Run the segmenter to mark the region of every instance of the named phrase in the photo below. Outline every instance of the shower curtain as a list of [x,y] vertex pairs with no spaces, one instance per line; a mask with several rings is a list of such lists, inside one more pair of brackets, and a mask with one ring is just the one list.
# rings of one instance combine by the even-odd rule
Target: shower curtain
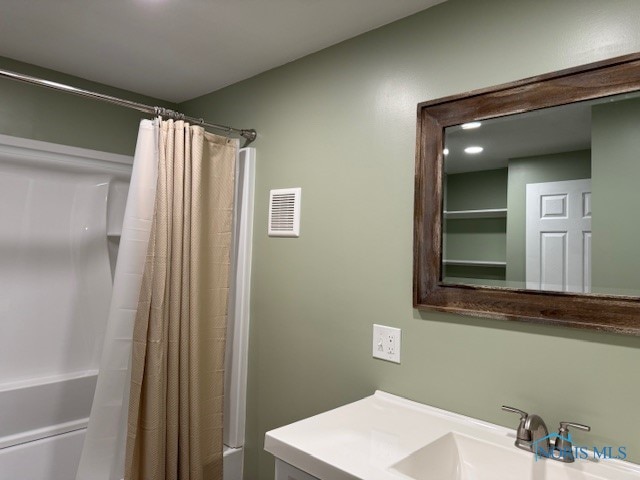
[[127,405],[129,393],[129,364],[133,326],[153,217],[156,189],[158,146],[158,121],[143,120],[140,124],[117,261],[97,384],[77,475],[76,480],[118,480],[123,479],[124,451]]
[[[77,480],[120,480],[124,467],[126,480],[216,480],[222,478],[222,420],[224,371],[223,367],[232,227],[234,172],[238,141],[207,133],[200,127],[170,120],[154,122],[152,138],[141,128],[137,146],[126,218],[131,210],[143,229],[134,228],[138,241],[128,254],[124,228],[116,271],[110,317],[96,393]],[[152,179],[153,193],[147,187],[145,198],[134,196],[134,183],[142,183],[136,162],[144,155],[140,163],[154,166],[146,174]],[[127,283],[124,301],[117,301],[118,281]]]

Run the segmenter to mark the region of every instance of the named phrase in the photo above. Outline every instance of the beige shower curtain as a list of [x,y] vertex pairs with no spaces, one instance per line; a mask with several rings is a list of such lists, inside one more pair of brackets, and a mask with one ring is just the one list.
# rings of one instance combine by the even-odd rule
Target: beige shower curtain
[[225,329],[229,280],[235,161],[239,142],[205,132],[204,128],[170,120],[162,122],[160,128],[158,180],[154,215],[134,329],[131,385],[125,467],[125,480],[222,480],[222,444]]

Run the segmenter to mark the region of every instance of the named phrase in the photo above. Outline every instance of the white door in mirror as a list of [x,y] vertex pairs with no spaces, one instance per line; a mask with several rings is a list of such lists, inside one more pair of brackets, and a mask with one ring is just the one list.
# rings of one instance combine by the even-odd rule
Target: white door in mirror
[[401,340],[401,329],[397,328],[373,324],[373,349],[372,351],[373,357],[396,363],[400,363]]
[[527,289],[589,293],[591,288],[591,179],[526,184],[526,279]]

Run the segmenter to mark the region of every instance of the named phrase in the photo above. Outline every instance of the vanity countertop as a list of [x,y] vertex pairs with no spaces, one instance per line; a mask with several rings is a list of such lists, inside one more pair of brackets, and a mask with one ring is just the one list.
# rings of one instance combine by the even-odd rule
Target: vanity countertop
[[[269,431],[265,436],[265,449],[279,459],[322,480],[406,480],[412,478],[392,469],[393,465],[425,446],[452,432],[486,442],[522,457],[531,470],[537,470],[533,453],[518,450],[513,444],[515,439],[515,430],[421,404],[377,390],[374,395],[324,413]],[[640,465],[614,460],[587,461],[579,460],[572,464],[564,464],[543,458],[538,465],[541,469],[543,463],[556,464],[552,467],[575,470],[576,477],[571,471],[564,471],[562,478],[583,478],[580,473],[587,469],[589,474],[585,478],[599,478],[627,480],[640,479]]]

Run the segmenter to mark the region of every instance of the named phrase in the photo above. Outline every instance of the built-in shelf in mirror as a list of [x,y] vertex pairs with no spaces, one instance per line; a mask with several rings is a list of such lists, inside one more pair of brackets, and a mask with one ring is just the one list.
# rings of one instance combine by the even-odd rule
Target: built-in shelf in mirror
[[506,262],[502,261],[495,261],[473,260],[466,260],[448,259],[444,259],[443,263],[447,265],[470,266],[495,267],[506,267]]
[[450,219],[462,219],[485,218],[503,218],[507,216],[507,208],[500,208],[498,209],[483,209],[471,210],[449,211],[444,211],[443,213],[445,218]]

